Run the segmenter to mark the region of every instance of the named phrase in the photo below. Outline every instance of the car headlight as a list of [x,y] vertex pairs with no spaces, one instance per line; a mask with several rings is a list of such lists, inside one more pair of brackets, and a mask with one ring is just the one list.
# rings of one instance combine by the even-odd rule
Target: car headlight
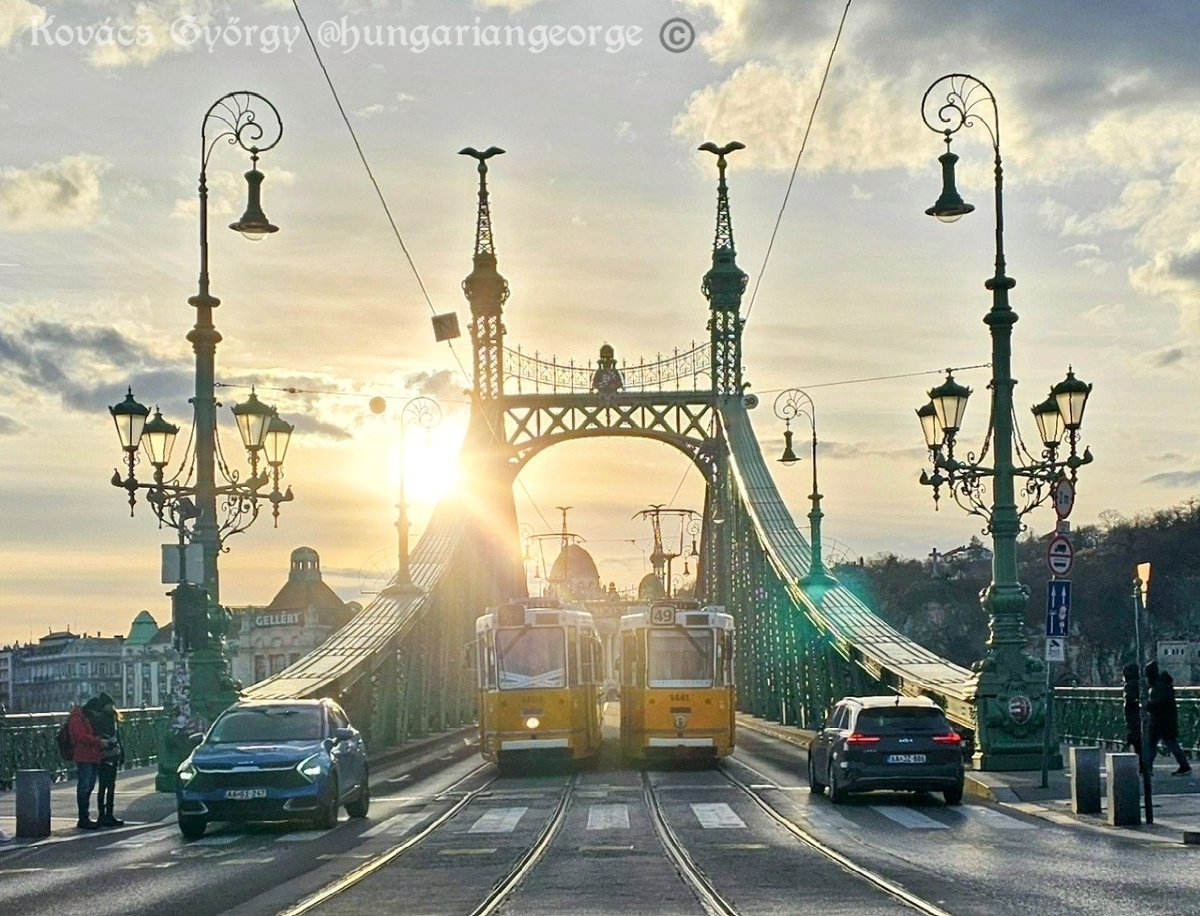
[[313,781],[321,775],[323,771],[323,766],[319,754],[315,754],[300,762],[297,766],[299,773],[310,781]]
[[190,758],[181,765],[177,771],[178,778],[181,784],[185,786],[195,778],[198,773]]

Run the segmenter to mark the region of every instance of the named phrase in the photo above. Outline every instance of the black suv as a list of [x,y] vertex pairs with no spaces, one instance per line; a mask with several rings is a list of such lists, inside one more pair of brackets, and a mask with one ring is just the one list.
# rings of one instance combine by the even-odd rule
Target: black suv
[[850,793],[878,790],[942,791],[947,804],[959,804],[964,788],[963,739],[951,726],[940,707],[927,697],[874,696],[844,698],[835,705],[821,730],[809,745],[808,777],[812,792],[820,794],[829,788],[832,802],[842,803]]

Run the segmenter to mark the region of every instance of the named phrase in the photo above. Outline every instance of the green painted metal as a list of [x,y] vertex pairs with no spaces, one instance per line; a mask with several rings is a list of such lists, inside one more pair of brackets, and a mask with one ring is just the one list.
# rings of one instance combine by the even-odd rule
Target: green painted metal
[[[1123,708],[1123,688],[1074,688],[1056,687],[1054,693],[1054,715],[1061,739],[1072,744],[1101,744],[1119,749],[1125,746],[1126,729]],[[1179,742],[1191,758],[1200,757],[1200,687],[1184,687],[1176,690],[1179,719]]]
[[[49,771],[56,781],[74,778],[75,766],[61,759],[55,736],[67,717],[67,712],[43,714],[11,714],[0,717],[0,788],[11,788],[16,770],[22,769],[40,769]],[[125,768],[148,765],[154,762],[158,753],[160,737],[167,727],[167,716],[161,707],[121,710],[122,719],[119,726],[126,757]]]

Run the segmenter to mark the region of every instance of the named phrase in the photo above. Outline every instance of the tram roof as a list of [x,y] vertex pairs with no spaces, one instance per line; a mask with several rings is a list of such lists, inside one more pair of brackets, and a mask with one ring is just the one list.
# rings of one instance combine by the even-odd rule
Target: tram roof
[[[523,626],[566,626],[594,630],[595,626],[592,614],[586,611],[568,608],[539,606],[524,606],[523,611]],[[476,632],[481,633],[500,626],[498,608],[492,607],[476,620]],[[503,607],[511,607],[514,605],[507,605]]]
[[[675,626],[729,629],[735,629],[734,617],[725,612],[724,606],[708,606],[703,608],[687,607],[675,607]],[[621,629],[653,628],[650,613],[652,607],[646,606],[635,606],[632,612],[622,616],[620,624]]]

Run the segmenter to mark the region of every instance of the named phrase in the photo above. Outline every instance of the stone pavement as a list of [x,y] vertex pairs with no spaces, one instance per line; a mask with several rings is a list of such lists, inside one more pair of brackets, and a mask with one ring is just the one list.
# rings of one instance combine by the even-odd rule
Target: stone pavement
[[[114,801],[114,814],[126,822],[126,828],[110,828],[104,832],[110,833],[168,819],[174,821],[176,804],[174,794],[154,792],[155,767],[144,767],[120,772],[117,779]],[[16,839],[15,790],[0,791],[0,845],[0,849],[50,842],[59,842],[96,833],[77,829],[76,782],[72,780],[53,784],[51,788],[51,837],[36,839]],[[94,820],[97,815],[96,792],[92,793],[90,811]]]
[[[1041,771],[1003,772],[982,772],[967,770],[966,794],[986,799],[1002,806],[1066,826],[1133,837],[1146,842],[1172,845],[1200,843],[1200,762],[1194,762],[1191,776],[1171,776],[1177,765],[1172,757],[1160,757],[1153,771],[1152,794],[1154,823],[1135,826],[1110,826],[1107,821],[1107,795],[1102,750],[1101,781],[1101,813],[1096,815],[1076,814],[1072,811],[1069,762],[1062,771],[1049,771],[1046,788],[1041,788]],[[1068,748],[1063,746],[1063,760],[1069,761]],[[1144,803],[1141,807],[1144,818]]]

